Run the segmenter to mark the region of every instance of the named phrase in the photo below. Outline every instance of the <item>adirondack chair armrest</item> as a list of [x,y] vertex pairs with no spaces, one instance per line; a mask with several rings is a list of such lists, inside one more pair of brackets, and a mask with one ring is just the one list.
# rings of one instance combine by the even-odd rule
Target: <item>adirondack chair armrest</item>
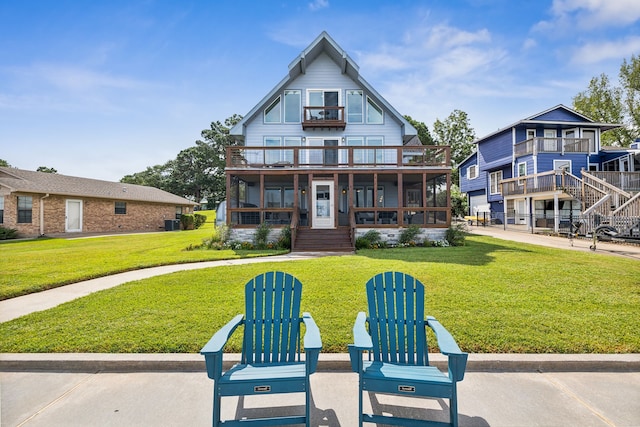
[[216,332],[200,351],[200,354],[204,355],[206,364],[208,377],[215,380],[220,377],[222,373],[223,349],[229,338],[235,330],[242,322],[244,318],[244,314],[239,314]]
[[303,342],[305,353],[305,358],[308,370],[308,374],[315,372],[322,344],[320,331],[310,313],[304,311],[302,318],[305,328],[305,332]]
[[448,368],[450,378],[454,381],[461,381],[464,377],[468,354],[461,351],[454,338],[445,327],[432,316],[427,316],[427,325],[434,331],[441,353],[448,356]]
[[353,372],[361,372],[363,365],[363,358],[362,354],[364,350],[369,350],[373,348],[372,339],[366,328],[366,313],[362,312],[359,312],[356,318],[353,329],[354,340],[354,344],[347,345],[348,347],[351,365]]

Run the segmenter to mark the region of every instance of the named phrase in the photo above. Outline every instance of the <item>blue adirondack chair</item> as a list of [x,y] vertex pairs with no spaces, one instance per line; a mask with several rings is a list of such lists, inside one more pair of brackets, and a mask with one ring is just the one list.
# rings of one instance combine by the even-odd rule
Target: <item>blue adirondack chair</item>
[[[246,425],[267,426],[289,424],[310,424],[310,388],[309,375],[315,372],[320,351],[322,346],[319,330],[310,314],[305,312],[300,318],[301,282],[290,274],[279,272],[268,272],[252,278],[245,286],[245,315],[239,314],[218,331],[201,350],[205,358],[208,377],[214,380],[213,409],[213,427]],[[303,392],[306,396],[304,416],[221,421],[221,396],[238,396]],[[243,347],[240,363],[223,373],[223,348],[234,331],[240,324],[244,325]],[[303,362],[300,354],[301,322],[306,326],[303,342],[306,357]]]
[[[366,283],[369,317],[362,311],[357,316],[354,327],[354,344],[348,346],[353,371],[359,373],[359,426],[366,422],[407,426],[458,426],[456,382],[463,380],[468,355],[461,351],[450,333],[433,317],[424,317],[424,287],[422,283],[410,275],[397,272],[386,272],[373,277]],[[380,414],[363,414],[363,396],[364,392],[444,399],[449,399],[449,412],[450,422],[446,423],[410,418],[393,417]],[[435,332],[440,351],[448,357],[448,375],[438,369],[428,364],[427,325]]]

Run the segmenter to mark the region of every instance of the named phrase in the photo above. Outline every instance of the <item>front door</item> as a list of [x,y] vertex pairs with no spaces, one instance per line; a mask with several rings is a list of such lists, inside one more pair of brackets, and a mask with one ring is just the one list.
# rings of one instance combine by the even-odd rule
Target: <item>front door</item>
[[82,232],[82,200],[66,200],[66,211],[65,232]]
[[312,213],[312,228],[335,228],[334,211],[334,181],[313,181],[312,186],[312,196],[313,200]]

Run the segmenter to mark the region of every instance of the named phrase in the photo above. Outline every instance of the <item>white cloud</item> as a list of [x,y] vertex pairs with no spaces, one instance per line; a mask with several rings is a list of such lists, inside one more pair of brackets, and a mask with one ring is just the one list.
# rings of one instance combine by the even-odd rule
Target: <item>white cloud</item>
[[593,64],[612,59],[620,60],[620,58],[629,57],[633,54],[640,52],[640,36],[632,36],[621,40],[605,41],[599,41],[587,43],[583,45],[572,54],[571,62],[578,65]]
[[538,24],[537,28],[543,30],[554,29],[561,30],[565,30],[578,27],[582,29],[589,29],[605,27],[617,27],[629,25],[640,20],[640,1],[636,0],[554,0],[550,11],[552,15],[552,21],[543,21]]
[[314,11],[322,9],[329,7],[329,1],[327,0],[314,0],[314,1],[308,4],[310,11]]

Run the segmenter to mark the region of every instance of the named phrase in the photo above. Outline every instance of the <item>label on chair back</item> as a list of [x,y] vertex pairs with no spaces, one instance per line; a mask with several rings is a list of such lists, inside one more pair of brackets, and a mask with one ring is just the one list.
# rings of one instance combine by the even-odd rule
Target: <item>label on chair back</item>
[[413,386],[403,385],[399,385],[398,387],[398,391],[401,392],[407,392],[414,393],[415,391],[415,387]]
[[270,392],[271,390],[271,386],[269,385],[262,385],[260,386],[255,386],[253,391],[258,393],[261,392]]

